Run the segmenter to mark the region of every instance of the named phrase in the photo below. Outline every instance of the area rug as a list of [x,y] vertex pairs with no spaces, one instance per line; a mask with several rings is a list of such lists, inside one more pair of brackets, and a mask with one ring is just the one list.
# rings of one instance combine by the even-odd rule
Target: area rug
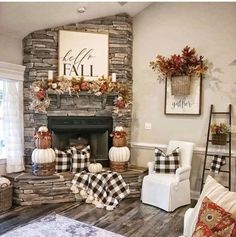
[[124,237],[120,235],[100,228],[98,228],[63,216],[55,214],[57,215],[50,215],[26,225],[22,227],[17,228],[2,235],[2,237]]

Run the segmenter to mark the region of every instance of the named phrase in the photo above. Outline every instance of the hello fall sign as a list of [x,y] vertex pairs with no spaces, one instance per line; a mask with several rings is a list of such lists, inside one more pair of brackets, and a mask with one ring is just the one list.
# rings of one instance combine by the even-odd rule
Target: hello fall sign
[[87,80],[93,80],[104,75],[106,78],[108,75],[108,34],[88,33],[83,32],[63,31],[59,31],[59,76],[64,76],[68,77],[77,76],[83,76]]

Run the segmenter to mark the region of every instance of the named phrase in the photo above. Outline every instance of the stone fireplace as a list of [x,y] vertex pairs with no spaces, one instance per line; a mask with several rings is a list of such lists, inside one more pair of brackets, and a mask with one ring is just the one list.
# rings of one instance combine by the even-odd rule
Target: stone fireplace
[[[36,80],[47,79],[48,70],[52,70],[56,75],[58,71],[58,34],[59,30],[66,30],[86,32],[109,33],[109,75],[116,73],[117,77],[117,81],[126,83],[128,87],[132,89],[132,42],[133,38],[132,29],[132,18],[125,14],[119,15],[101,18],[43,30],[32,32],[23,39],[24,58],[23,63],[26,67],[25,73],[24,90],[24,125],[25,159],[29,169],[31,162],[31,155],[34,148],[33,134],[35,129],[42,125],[48,125],[54,134],[54,142],[60,140],[62,147],[67,145],[68,139],[80,136],[87,137],[92,147],[93,157],[106,163],[107,157],[107,151],[111,145],[109,134],[114,126],[123,126],[128,134],[128,144],[130,144],[131,110],[131,106],[125,109],[122,117],[113,112],[115,95],[97,96],[87,93],[80,93],[79,96],[75,95],[71,96],[67,94],[60,95],[54,94],[48,94],[51,101],[47,114],[36,113],[28,108],[31,101],[29,91],[31,84]],[[73,125],[69,130],[65,127],[69,124],[64,124],[64,131],[61,131],[58,127],[62,121],[74,122],[79,123],[78,121],[84,121],[86,118],[89,122],[94,123],[99,121],[103,124],[104,128],[100,128],[94,133],[95,129],[90,129],[89,124],[85,125],[88,127],[81,129],[79,124]],[[101,146],[97,141],[103,141]],[[62,137],[66,138],[62,143]]]

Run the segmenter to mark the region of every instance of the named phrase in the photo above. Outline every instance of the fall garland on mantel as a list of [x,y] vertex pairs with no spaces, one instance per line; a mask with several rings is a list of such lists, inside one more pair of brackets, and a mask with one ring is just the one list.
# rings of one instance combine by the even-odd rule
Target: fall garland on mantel
[[35,111],[37,113],[45,113],[50,104],[50,100],[47,95],[47,92],[55,92],[59,94],[69,93],[70,96],[75,95],[79,96],[79,92],[82,91],[93,94],[97,96],[100,96],[105,94],[109,95],[109,93],[117,93],[118,95],[113,103],[115,104],[114,111],[116,113],[121,114],[123,109],[127,108],[131,103],[131,89],[127,87],[126,83],[120,82],[113,82],[109,76],[108,78],[102,77],[96,80],[92,81],[87,81],[82,77],[76,77],[68,78],[61,76],[62,77],[57,77],[52,80],[44,79],[37,81],[33,82],[30,88],[30,93],[32,100],[30,105],[30,109]]

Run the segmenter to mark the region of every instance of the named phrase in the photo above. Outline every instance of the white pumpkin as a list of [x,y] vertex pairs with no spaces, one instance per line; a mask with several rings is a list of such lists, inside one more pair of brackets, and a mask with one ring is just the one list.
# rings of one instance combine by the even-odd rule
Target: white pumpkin
[[4,177],[0,177],[0,189],[2,187],[6,187],[10,185],[11,184],[10,180]]
[[128,147],[114,147],[114,146],[110,148],[109,153],[109,159],[114,162],[127,162],[129,160],[130,156],[130,151]]
[[124,131],[123,127],[121,126],[116,126],[115,129],[115,131],[119,131],[120,132]]
[[42,126],[40,127],[39,127],[38,131],[41,132],[48,132],[48,128],[46,126]]
[[98,163],[90,163],[90,165],[88,167],[89,172],[92,173],[96,173],[101,172],[103,168],[102,164]]
[[50,148],[46,149],[34,149],[34,150],[31,157],[32,161],[32,162],[41,164],[44,163],[51,163],[55,161],[55,159],[56,159],[54,150]]

